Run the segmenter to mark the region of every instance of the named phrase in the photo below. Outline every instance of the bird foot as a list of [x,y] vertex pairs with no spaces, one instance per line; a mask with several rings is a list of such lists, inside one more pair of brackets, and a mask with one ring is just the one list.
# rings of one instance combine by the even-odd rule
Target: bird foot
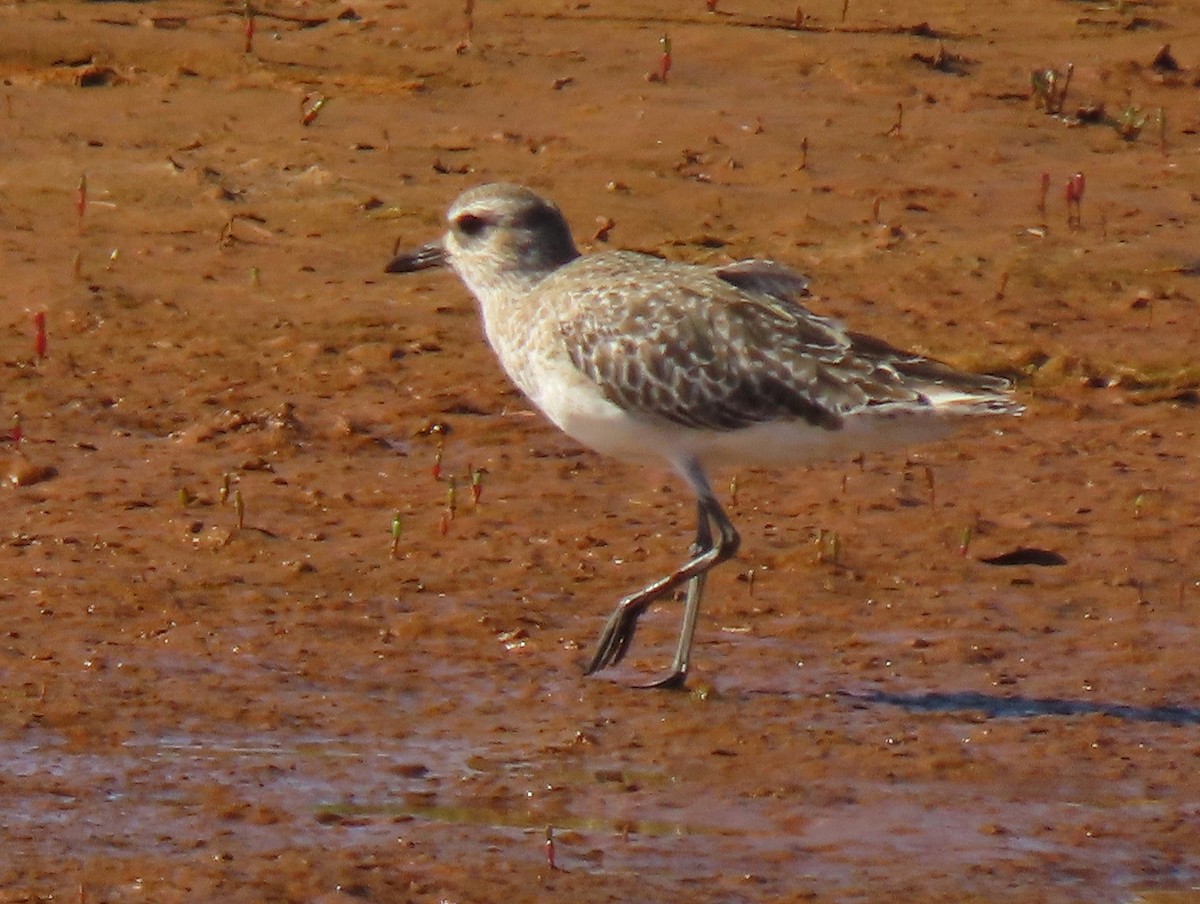
[[687,669],[673,669],[665,675],[657,680],[646,683],[635,684],[630,686],[641,689],[686,690]]

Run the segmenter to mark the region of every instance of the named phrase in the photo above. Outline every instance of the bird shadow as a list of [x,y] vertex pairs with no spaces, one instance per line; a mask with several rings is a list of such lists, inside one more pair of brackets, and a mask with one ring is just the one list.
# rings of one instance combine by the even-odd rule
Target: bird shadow
[[999,696],[967,691],[959,692],[893,693],[884,691],[839,691],[837,695],[863,704],[895,706],[911,712],[981,714],[995,718],[1032,718],[1046,716],[1069,716],[1102,715],[1131,722],[1179,725],[1200,725],[1200,708],[1177,706],[1139,706],[1108,702],[1062,698],[1035,698],[1019,696]]

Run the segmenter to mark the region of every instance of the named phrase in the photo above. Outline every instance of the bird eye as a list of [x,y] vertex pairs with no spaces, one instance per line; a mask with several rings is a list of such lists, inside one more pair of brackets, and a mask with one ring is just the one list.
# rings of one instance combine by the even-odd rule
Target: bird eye
[[480,234],[487,225],[487,221],[482,217],[472,214],[462,214],[455,221],[456,230],[468,236],[476,236]]

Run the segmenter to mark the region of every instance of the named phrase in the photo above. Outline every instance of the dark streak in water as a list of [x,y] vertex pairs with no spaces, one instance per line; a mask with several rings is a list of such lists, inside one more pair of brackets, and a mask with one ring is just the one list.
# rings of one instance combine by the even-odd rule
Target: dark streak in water
[[1001,697],[975,692],[965,692],[904,694],[873,691],[869,692],[841,692],[840,696],[867,703],[897,706],[915,712],[981,712],[990,717],[1003,718],[1025,718],[1047,716],[1103,715],[1128,721],[1190,725],[1200,724],[1200,709],[1180,706],[1141,706],[1058,698]]

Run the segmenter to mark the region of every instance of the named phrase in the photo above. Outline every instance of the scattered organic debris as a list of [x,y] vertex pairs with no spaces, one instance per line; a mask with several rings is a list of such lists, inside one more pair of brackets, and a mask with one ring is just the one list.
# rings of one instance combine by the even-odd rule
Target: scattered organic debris
[[821,528],[816,531],[814,539],[817,548],[816,559],[817,564],[830,564],[836,566],[840,564],[840,554],[841,550],[840,537],[836,531]]
[[108,85],[116,80],[117,74],[113,68],[89,63],[75,70],[74,81],[78,87],[95,87]]
[[913,53],[910,58],[925,65],[931,69],[953,75],[964,76],[968,75],[976,62],[958,54],[947,51],[943,43],[939,43],[937,53],[931,54]]
[[243,232],[250,231],[259,239],[269,239],[271,235],[270,230],[266,228],[266,220],[254,214],[244,213],[238,213],[231,216],[220,232],[218,244],[222,247],[229,247],[239,242],[244,243],[252,243],[252,240],[236,233],[236,228],[240,222],[248,224],[248,229],[239,230]]
[[1171,51],[1170,44],[1165,44],[1157,53],[1151,63],[1151,67],[1155,70],[1161,73],[1172,73],[1181,71],[1181,67]]
[[609,234],[616,224],[614,220],[609,217],[601,216],[596,218],[597,226],[597,230],[593,235],[592,240],[598,242],[607,242],[609,239]]
[[330,98],[317,92],[311,92],[304,95],[300,103],[301,117],[301,124],[306,127],[311,125],[321,111],[329,102]]

